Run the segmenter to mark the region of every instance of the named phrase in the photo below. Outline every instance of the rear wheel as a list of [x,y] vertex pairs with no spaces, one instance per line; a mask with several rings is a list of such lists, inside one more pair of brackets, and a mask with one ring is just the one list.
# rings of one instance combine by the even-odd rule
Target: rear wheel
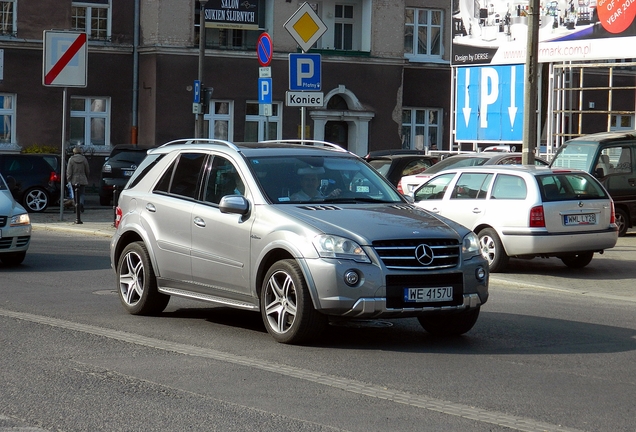
[[418,320],[422,327],[429,333],[436,336],[459,336],[471,330],[478,319],[480,308],[478,307],[462,311],[449,313],[443,313],[420,316]]
[[326,327],[328,323],[327,317],[314,309],[307,285],[297,262],[291,259],[277,261],[269,270],[263,282],[261,293],[261,314],[267,330],[276,341],[289,344],[297,344],[305,342],[318,336]]
[[478,235],[480,243],[481,254],[488,262],[490,272],[499,272],[505,269],[509,261],[509,257],[506,253],[499,237],[495,230],[488,228],[480,231]]
[[581,252],[583,253],[572,254],[565,256],[561,257],[562,262],[567,266],[571,268],[582,268],[586,266],[590,263],[594,256],[594,252]]
[[23,197],[23,205],[27,211],[32,212],[41,212],[45,211],[49,204],[50,199],[48,193],[43,189],[37,187],[27,190]]
[[615,213],[615,222],[619,229],[618,236],[621,237],[626,235],[629,224],[629,216],[627,212],[621,208],[616,208]]
[[117,273],[118,293],[121,301],[124,307],[130,314],[137,315],[154,315],[162,312],[168,304],[170,296],[158,292],[156,279],[146,247],[142,242],[135,242],[126,246],[121,255],[117,268]]
[[10,266],[17,266],[21,264],[24,260],[26,256],[26,251],[21,252],[15,252],[3,254],[0,254],[0,259],[5,265]]

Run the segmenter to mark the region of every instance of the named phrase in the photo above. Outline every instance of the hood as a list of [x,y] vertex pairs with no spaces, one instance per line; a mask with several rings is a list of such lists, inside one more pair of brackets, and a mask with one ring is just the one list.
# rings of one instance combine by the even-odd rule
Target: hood
[[10,217],[17,214],[26,213],[26,210],[19,204],[15,201],[10,191],[6,190],[0,190],[0,214],[5,215]]
[[322,205],[318,204],[296,205],[277,205],[275,209],[324,233],[342,236],[352,239],[363,245],[370,244],[374,241],[388,239],[412,238],[418,235],[427,238],[456,238],[460,241],[470,231],[466,228],[445,218],[437,216],[417,207],[407,204],[390,204]]

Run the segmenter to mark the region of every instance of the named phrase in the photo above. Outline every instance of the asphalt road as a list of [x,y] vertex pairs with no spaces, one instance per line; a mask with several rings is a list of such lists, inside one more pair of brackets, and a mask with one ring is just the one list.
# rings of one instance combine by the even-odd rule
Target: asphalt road
[[114,275],[108,264],[108,236],[47,229],[41,225],[35,231],[32,246],[22,267],[1,268],[3,297],[0,306],[0,431],[32,430],[212,430],[491,431],[518,430],[605,431],[634,430],[633,402],[636,398],[636,323],[634,319],[634,234],[620,240],[618,247],[594,259],[584,271],[572,272],[558,260],[513,261],[509,272],[492,276],[490,297],[475,328],[462,338],[447,340],[429,337],[413,319],[333,325],[320,343],[309,346],[287,346],[275,343],[264,329],[259,315],[173,298],[164,314],[157,317],[136,317],[124,313],[115,293]]

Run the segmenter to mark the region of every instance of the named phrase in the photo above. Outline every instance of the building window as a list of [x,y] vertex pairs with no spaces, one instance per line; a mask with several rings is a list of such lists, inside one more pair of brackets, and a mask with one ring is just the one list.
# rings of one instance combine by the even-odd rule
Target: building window
[[89,39],[94,40],[110,40],[111,32],[111,13],[110,0],[84,0],[86,1],[72,3],[71,22],[71,29],[87,33]]
[[257,102],[247,102],[246,108],[245,131],[244,140],[247,142],[256,142],[266,140],[281,139],[282,134],[281,103],[272,103],[272,116],[267,116],[261,115],[261,108]]
[[402,118],[402,148],[406,149],[429,150],[441,150],[441,142],[442,124],[441,126],[442,113],[442,109],[424,108],[414,108],[410,109],[404,108]]
[[80,145],[101,146],[110,145],[110,98],[81,97],[72,97],[70,103],[70,128],[69,139],[71,145]]
[[219,139],[233,141],[233,101],[211,100],[209,105],[210,107],[209,112],[204,115],[204,120],[207,126],[203,126],[208,130],[208,137],[214,139]]
[[611,117],[611,124],[610,131],[630,130],[634,129],[634,115],[619,115],[613,114]]
[[0,127],[0,144],[9,144],[14,143],[15,131],[15,117],[16,113],[15,108],[15,100],[16,96],[13,94],[8,94],[0,93],[0,119],[2,119],[2,124]]
[[354,6],[352,5],[336,4],[334,18],[335,18],[334,29],[334,47],[338,50],[353,50],[353,38],[354,16]]
[[17,14],[16,12],[17,0],[10,0],[6,1],[0,1],[0,35],[5,36],[16,36],[17,32],[16,16]]
[[443,36],[443,10],[406,8],[405,15],[405,29],[404,44],[405,56],[413,60],[424,59],[422,60],[441,59],[443,52],[443,46],[442,42]]

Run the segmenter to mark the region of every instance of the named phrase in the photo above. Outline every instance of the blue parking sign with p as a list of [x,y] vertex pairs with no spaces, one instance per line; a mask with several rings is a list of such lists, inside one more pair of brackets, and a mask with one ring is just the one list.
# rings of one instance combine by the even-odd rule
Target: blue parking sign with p
[[259,98],[258,100],[259,104],[272,104],[272,77],[268,78],[258,78],[258,88],[259,88],[258,92]]
[[313,53],[289,53],[289,89],[292,91],[321,91],[321,55]]

